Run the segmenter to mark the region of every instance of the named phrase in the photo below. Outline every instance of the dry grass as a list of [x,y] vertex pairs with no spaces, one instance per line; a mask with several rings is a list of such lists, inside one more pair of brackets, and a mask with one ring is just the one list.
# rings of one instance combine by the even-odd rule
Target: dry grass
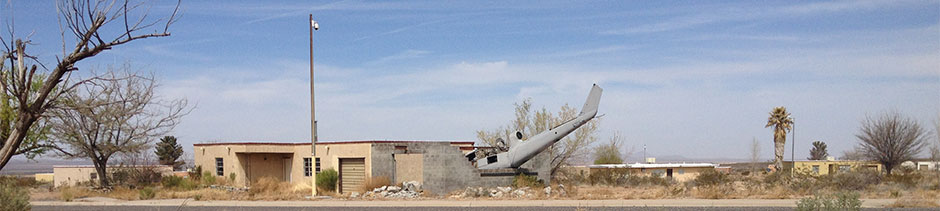
[[387,186],[391,185],[391,183],[388,177],[383,176],[379,176],[377,177],[372,177],[366,178],[362,186],[359,191],[362,193],[370,191],[383,186]]
[[918,195],[916,196],[906,197],[898,199],[893,203],[887,206],[893,208],[933,208],[940,207],[940,204],[937,203],[937,197],[926,197],[922,195]]

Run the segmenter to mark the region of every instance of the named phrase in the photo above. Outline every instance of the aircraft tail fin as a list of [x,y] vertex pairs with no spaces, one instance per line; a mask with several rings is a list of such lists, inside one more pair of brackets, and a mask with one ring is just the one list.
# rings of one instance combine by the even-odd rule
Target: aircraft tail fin
[[598,86],[599,85],[594,84],[584,105],[581,110],[581,111],[579,115],[583,115],[588,114],[592,116],[596,115],[596,114],[598,110],[599,103],[603,89]]

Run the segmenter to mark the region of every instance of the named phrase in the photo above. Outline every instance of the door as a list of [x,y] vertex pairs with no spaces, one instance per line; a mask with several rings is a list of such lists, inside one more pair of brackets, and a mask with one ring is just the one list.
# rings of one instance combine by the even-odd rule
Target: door
[[359,193],[365,179],[365,165],[364,158],[340,158],[340,173],[340,187],[341,193],[358,192]]
[[668,177],[672,177],[673,175],[673,169],[667,169],[666,172],[666,176]]

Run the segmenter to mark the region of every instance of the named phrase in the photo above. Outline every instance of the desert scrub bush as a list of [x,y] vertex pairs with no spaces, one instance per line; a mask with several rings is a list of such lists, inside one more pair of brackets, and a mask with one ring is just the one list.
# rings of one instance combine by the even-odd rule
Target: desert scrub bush
[[197,184],[193,181],[189,179],[176,176],[166,176],[161,179],[161,183],[164,188],[176,189],[181,190],[192,190],[196,188]]
[[391,185],[391,183],[388,177],[383,176],[380,176],[376,177],[369,177],[364,180],[363,184],[360,189],[360,192],[364,193],[365,192],[371,191],[375,189],[383,186],[387,186]]
[[322,171],[316,174],[317,189],[329,192],[333,192],[336,190],[336,186],[338,179],[338,175],[337,171],[331,168]]
[[252,183],[250,190],[249,188],[249,193],[253,194],[276,193],[274,192],[289,190],[288,184],[280,181],[272,177],[263,177]]
[[17,184],[12,182],[6,181],[0,181],[0,210],[12,210],[10,211],[31,210],[31,206],[29,203],[29,195],[28,191],[24,188],[16,185]]
[[863,190],[867,188],[871,185],[875,185],[880,184],[882,180],[882,176],[877,171],[869,170],[857,170],[859,171],[854,171],[839,173],[829,177],[829,184],[833,189],[844,190]]
[[213,172],[205,171],[202,176],[202,180],[201,180],[204,185],[212,185],[216,184],[216,176],[215,176],[211,173]]
[[862,201],[858,199],[860,195],[856,192],[840,192],[830,195],[818,194],[818,193],[813,196],[800,199],[797,203],[797,210],[803,211],[830,210],[860,210]]
[[156,195],[156,191],[151,187],[145,187],[139,190],[139,198],[142,200],[153,199]]
[[230,172],[229,178],[229,182],[234,183],[234,182],[236,178],[236,175],[233,171],[231,174]]
[[625,176],[630,175],[626,169],[599,169],[594,171],[589,175],[587,179],[589,183],[593,186],[598,184],[607,185],[617,185],[617,180]]
[[522,174],[520,172],[520,174],[514,177],[512,183],[512,187],[517,188],[527,187],[534,188],[543,188],[544,184],[535,176]]
[[624,175],[617,179],[614,184],[618,186],[667,186],[672,184],[673,180],[670,178],[663,177],[658,174],[652,174],[648,176],[634,175]]
[[726,174],[712,169],[707,170],[703,171],[692,181],[693,186],[716,186],[731,182],[730,181],[730,177]]

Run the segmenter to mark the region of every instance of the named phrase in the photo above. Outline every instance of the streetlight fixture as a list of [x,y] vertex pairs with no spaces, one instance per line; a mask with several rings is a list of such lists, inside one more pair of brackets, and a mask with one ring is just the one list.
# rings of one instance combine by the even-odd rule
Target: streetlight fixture
[[[315,148],[317,141],[317,122],[315,118],[314,75],[313,33],[314,30],[318,30],[319,26],[317,22],[312,18],[312,13],[309,16],[310,27],[309,25],[310,31],[309,35],[310,39],[310,92],[311,118],[311,153],[312,151],[311,165],[317,165],[313,163],[316,162],[316,148]],[[315,169],[311,169],[311,175],[313,187],[312,190],[312,196],[317,196],[317,190],[316,175],[317,173]]]

